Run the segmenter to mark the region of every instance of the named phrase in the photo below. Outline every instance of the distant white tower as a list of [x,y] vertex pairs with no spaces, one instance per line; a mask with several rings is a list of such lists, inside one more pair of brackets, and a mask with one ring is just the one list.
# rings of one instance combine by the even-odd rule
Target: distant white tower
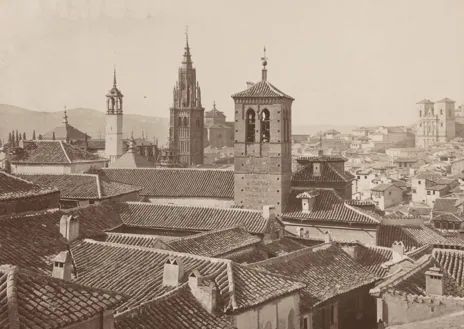
[[118,159],[123,153],[123,137],[122,133],[123,129],[123,95],[117,87],[116,72],[115,68],[114,73],[113,87],[106,96],[107,98],[106,133],[105,138],[105,153],[107,158],[109,158],[111,163]]

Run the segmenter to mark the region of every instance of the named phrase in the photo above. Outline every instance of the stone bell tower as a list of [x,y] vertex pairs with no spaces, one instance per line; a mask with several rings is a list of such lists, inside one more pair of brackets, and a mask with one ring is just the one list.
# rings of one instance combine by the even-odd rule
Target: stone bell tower
[[114,70],[113,87],[106,95],[107,101],[106,127],[105,138],[105,154],[107,158],[109,158],[111,163],[118,159],[123,153],[123,99],[123,95],[117,87],[116,73],[116,69]]
[[235,103],[235,141],[234,145],[235,177],[235,203],[250,209],[261,209],[265,205],[274,205],[277,213],[281,213],[284,209],[286,200],[291,186],[291,107],[294,99],[273,86],[267,79],[267,66],[266,49],[262,61],[262,76],[261,81],[255,84],[248,84],[248,89],[232,95]]

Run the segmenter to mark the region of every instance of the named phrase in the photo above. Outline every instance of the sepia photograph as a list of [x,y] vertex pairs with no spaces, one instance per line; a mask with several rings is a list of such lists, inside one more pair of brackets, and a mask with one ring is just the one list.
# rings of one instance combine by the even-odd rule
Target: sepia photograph
[[0,329],[464,329],[464,0],[235,0],[0,0]]

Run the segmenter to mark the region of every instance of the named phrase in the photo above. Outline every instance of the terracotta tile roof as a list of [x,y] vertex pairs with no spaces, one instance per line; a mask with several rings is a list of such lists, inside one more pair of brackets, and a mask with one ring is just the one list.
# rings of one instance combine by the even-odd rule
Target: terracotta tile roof
[[431,267],[440,267],[443,272],[444,288],[444,296],[464,297],[464,288],[459,286],[455,280],[447,273],[431,255],[426,255],[416,261],[413,267],[409,268],[404,268],[391,276],[371,290],[371,293],[378,294],[387,291],[393,291],[408,295],[421,296],[427,296],[426,287],[426,278],[425,274]]
[[319,191],[319,195],[316,199],[311,212],[307,213],[303,213],[302,210],[301,200],[297,199],[296,196],[305,190],[292,189],[287,202],[285,210],[282,214],[282,219],[293,219],[332,222],[339,222],[349,224],[379,224],[380,220],[373,214],[369,214],[356,207],[351,206],[346,202],[332,189],[315,189]]
[[157,168],[151,169],[140,169],[105,169],[102,171],[104,175],[111,180],[127,184],[144,187],[140,194],[145,196],[156,197],[194,197],[217,198],[223,198],[232,199],[234,196],[234,171],[230,170],[204,169]]
[[342,156],[334,155],[321,155],[317,156],[304,156],[298,157],[296,161],[299,162],[344,162],[348,161],[348,159]]
[[85,151],[77,147],[62,141],[54,140],[49,141],[39,140],[27,144],[22,153],[15,156],[11,163],[16,164],[26,163],[29,164],[62,164],[86,162],[95,162],[110,161],[93,154]]
[[263,246],[266,251],[274,256],[276,256],[284,254],[306,248],[306,245],[304,245],[298,242],[298,241],[287,236],[285,236],[277,240],[273,240],[264,244],[264,246]]
[[157,229],[178,230],[192,231],[197,232],[214,230],[239,226],[243,226],[248,232],[256,234],[262,234],[270,232],[270,226],[271,220],[265,219],[260,211],[232,208],[220,208],[202,207],[171,205],[161,205],[149,203],[129,202],[117,205],[116,209],[122,221],[126,226]]
[[29,328],[33,329],[46,328],[63,328],[86,320],[105,310],[112,309],[123,303],[125,297],[115,293],[100,290],[46,276],[40,276],[26,270],[10,265],[0,265],[0,328]]
[[437,200],[436,198],[433,208],[433,212],[435,213],[436,212],[453,213],[455,214],[459,212],[459,209],[455,206],[456,202],[460,199],[456,198],[438,198]]
[[410,258],[414,260],[418,260],[419,259],[425,255],[432,254],[433,248],[434,250],[434,245],[424,245],[424,246],[417,248],[413,249],[406,253],[406,255]]
[[440,263],[441,267],[445,270],[456,280],[459,285],[464,287],[464,250],[447,249],[435,248],[432,253],[433,257]]
[[160,297],[118,314],[115,318],[115,329],[144,329],[148,328],[155,329],[232,329],[235,327],[223,316],[206,311],[192,294],[187,284],[185,284],[180,287],[171,291]]
[[79,220],[79,238],[88,238],[102,235],[104,230],[109,229],[121,224],[118,214],[110,206],[98,205],[80,208],[64,211],[45,211],[0,217],[0,264],[11,264],[35,271],[44,274],[50,274],[52,269],[52,260],[55,255],[62,251],[66,250],[66,245],[61,236],[59,228],[59,223],[63,214],[76,216]]
[[292,175],[292,182],[349,182],[353,180],[354,176],[347,172],[341,173],[334,169],[329,163],[321,165],[321,174],[314,174],[313,169],[311,165],[303,167]]
[[262,97],[281,98],[285,98],[293,100],[293,98],[279,90],[266,80],[263,80],[251,86],[251,87],[241,92],[232,95],[232,98],[249,98]]
[[464,311],[462,312],[453,313],[444,315],[430,319],[406,324],[389,326],[388,329],[439,329],[437,328],[444,329],[463,329],[462,325],[464,322]]
[[438,101],[435,102],[437,103],[454,103],[456,102],[448,98],[443,98],[445,99],[442,99]]
[[391,184],[380,184],[376,186],[371,189],[371,191],[374,191],[383,192],[389,188],[391,187],[395,187],[395,185]]
[[261,239],[250,234],[242,227],[231,227],[233,228],[228,228],[211,231],[186,237],[175,240],[167,241],[168,245],[175,251],[210,257],[220,257],[235,250],[258,244],[261,240]]
[[112,232],[106,232],[104,236],[97,240],[113,243],[130,245],[144,247],[159,248],[163,249],[166,248],[170,248],[167,242],[171,240],[176,240],[179,238],[172,236],[151,235],[143,234],[117,233]]
[[422,100],[416,103],[417,104],[433,104],[433,102],[429,101],[431,100],[425,99],[423,100]]
[[458,244],[462,245],[464,241],[460,241],[452,238],[443,236],[440,232],[427,225],[413,226],[403,225],[380,225],[377,232],[377,242],[378,246],[391,247],[394,241],[402,241],[408,251],[412,249],[431,244],[452,245]]
[[82,132],[68,123],[57,127],[50,131],[44,134],[43,137],[44,140],[53,140],[53,133],[55,133],[55,136],[54,136],[56,140],[67,140],[67,139],[71,141],[75,140],[79,140],[83,141],[86,139],[86,135],[89,141],[91,137]]
[[72,253],[78,269],[78,282],[99,288],[122,292],[130,296],[129,300],[117,309],[123,311],[160,296],[175,288],[162,283],[164,265],[167,259],[175,259],[184,264],[184,274],[181,279],[181,283],[186,282],[188,276],[193,270],[197,270],[201,276],[214,281],[219,290],[220,295],[219,302],[224,312],[230,312],[258,305],[274,298],[300,290],[304,284],[279,276],[245,267],[227,260],[180,253],[169,251],[101,242],[86,239],[72,245]]
[[343,294],[357,288],[375,283],[378,279],[357,263],[337,245],[331,243],[327,244],[306,248],[281,256],[247,266],[254,268],[260,268],[270,272],[283,275],[308,284],[303,290],[300,299],[301,310],[306,311],[328,299],[338,295]]
[[435,213],[435,216],[433,217],[431,221],[433,222],[439,220],[437,221],[456,222],[463,222],[464,220],[463,218],[451,213]]
[[154,164],[152,163],[144,157],[135,152],[133,152],[130,148],[128,151],[115,161],[114,162],[109,164],[109,168],[153,168]]
[[378,277],[385,277],[388,273],[388,268],[382,267],[382,264],[391,260],[392,258],[392,250],[389,248],[374,246],[368,246],[360,245],[357,250],[357,254],[355,260],[359,264],[366,268],[370,272],[374,275]]
[[114,182],[104,178],[100,178],[97,174],[23,174],[18,176],[24,179],[44,187],[49,187],[53,186],[61,191],[61,199],[105,199],[127,194],[142,190],[143,188],[117,182]]
[[258,246],[252,246],[236,252],[230,254],[225,257],[222,257],[232,261],[239,264],[249,264],[254,263],[265,260],[269,258],[267,252],[263,252],[263,250]]
[[449,186],[445,185],[433,185],[435,186],[430,186],[426,187],[426,190],[440,191],[447,188]]
[[41,187],[37,185],[13,175],[8,174],[4,172],[0,171],[0,200],[19,199],[26,198],[34,196],[44,195],[52,193],[56,193],[60,192],[55,188],[49,187]]

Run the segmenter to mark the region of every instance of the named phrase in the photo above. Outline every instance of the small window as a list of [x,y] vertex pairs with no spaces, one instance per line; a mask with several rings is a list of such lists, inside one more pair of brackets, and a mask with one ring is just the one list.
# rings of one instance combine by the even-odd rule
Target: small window
[[437,191],[433,191],[433,195],[435,195],[435,192]]
[[427,195],[431,195],[431,191],[427,191]]
[[443,114],[443,110],[441,108],[440,113],[442,116]]
[[367,176],[364,176],[365,179],[367,179]]
[[420,110],[419,113],[420,117],[422,117],[422,110]]
[[413,194],[414,193],[417,193],[416,189],[412,189]]
[[303,320],[303,324],[302,328],[305,329],[309,329],[309,319],[308,317],[304,317]]
[[357,176],[357,179],[360,179],[360,176]]
[[333,325],[334,325],[336,321],[335,317],[336,319],[335,305],[331,305],[330,308],[331,315],[330,318],[330,324]]
[[419,180],[418,183],[420,186],[422,182]]
[[443,122],[441,122],[441,127],[443,127]]
[[389,193],[389,196],[391,196],[392,192],[391,194],[391,190]]

